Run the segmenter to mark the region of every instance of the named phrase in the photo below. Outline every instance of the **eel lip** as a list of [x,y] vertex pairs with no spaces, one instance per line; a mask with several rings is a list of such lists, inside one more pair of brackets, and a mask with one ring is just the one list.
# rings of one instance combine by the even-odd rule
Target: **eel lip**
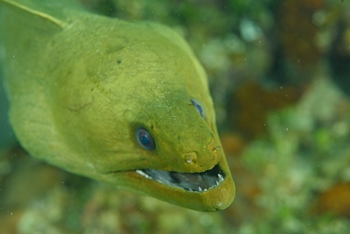
[[204,192],[217,186],[221,184],[224,180],[226,176],[218,164],[211,169],[203,172],[197,173],[182,173],[171,171],[158,170],[150,169],[139,169],[134,172],[148,179],[150,179],[169,186],[181,188],[193,192]]

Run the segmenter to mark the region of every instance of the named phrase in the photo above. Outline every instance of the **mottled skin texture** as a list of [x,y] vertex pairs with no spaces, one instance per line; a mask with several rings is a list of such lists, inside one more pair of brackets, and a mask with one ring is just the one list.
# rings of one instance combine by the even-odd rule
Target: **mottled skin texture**
[[[60,1],[20,0],[14,1],[0,0],[1,14],[1,36],[5,53],[3,62],[5,77],[5,84],[11,104],[10,121],[21,144],[32,155],[71,172],[109,183],[124,189],[155,197],[180,206],[202,211],[212,211],[224,209],[232,203],[236,191],[228,168],[223,150],[218,148],[220,142],[215,124],[215,115],[205,72],[184,40],[169,28],[158,24],[147,22],[132,23],[88,13],[78,6]],[[139,175],[133,170],[146,168],[182,172],[202,172],[212,168],[218,163],[226,175],[225,180],[218,186],[205,192],[192,192],[162,184]],[[156,150],[145,150],[136,142],[135,131],[142,126],[153,135],[156,143]],[[206,119],[202,118],[191,102],[191,98],[201,101],[206,111]],[[186,162],[189,157],[193,159],[191,163]]]

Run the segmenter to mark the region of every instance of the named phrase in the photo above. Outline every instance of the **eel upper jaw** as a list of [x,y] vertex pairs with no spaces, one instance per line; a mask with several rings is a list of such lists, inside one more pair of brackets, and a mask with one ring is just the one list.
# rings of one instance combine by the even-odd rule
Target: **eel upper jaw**
[[177,188],[181,188],[190,192],[197,192],[201,193],[214,188],[221,184],[225,179],[226,175],[225,174],[218,163],[211,169],[203,172],[195,173],[181,173],[173,171],[169,171],[149,169],[139,169],[135,170],[135,172],[145,178],[156,181],[156,182]]

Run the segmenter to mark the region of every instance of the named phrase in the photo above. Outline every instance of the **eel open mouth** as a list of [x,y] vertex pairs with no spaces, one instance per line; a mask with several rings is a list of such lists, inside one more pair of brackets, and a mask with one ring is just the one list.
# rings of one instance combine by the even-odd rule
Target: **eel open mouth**
[[220,168],[218,164],[211,169],[204,172],[198,173],[181,173],[172,171],[168,171],[148,169],[142,169],[136,170],[136,173],[145,177],[148,179],[152,179],[160,183],[165,184],[171,186],[182,188],[189,191],[202,192],[217,186],[223,181],[224,181],[225,175]]

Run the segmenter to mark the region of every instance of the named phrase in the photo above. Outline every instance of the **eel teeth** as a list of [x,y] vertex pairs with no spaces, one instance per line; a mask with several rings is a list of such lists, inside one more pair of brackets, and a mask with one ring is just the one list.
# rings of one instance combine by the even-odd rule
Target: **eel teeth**
[[135,172],[144,177],[169,186],[181,188],[186,190],[190,192],[204,192],[214,188],[222,183],[225,179],[225,175],[218,164],[211,169],[203,172],[195,173],[182,173],[173,171],[169,171],[150,169],[139,169]]
[[142,176],[146,177],[148,179],[152,179],[152,177],[148,175],[144,172],[141,170],[136,170],[136,174],[137,173]]
[[220,182],[224,180],[223,176],[220,174],[218,174],[219,180]]

